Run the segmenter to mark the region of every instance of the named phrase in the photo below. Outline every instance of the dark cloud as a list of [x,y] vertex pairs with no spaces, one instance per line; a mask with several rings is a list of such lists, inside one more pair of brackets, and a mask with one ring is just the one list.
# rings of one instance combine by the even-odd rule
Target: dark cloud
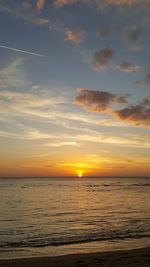
[[139,126],[150,127],[150,98],[145,99],[140,102],[136,104],[128,105],[125,107],[117,110],[112,107],[112,104],[128,104],[127,97],[128,99],[129,95],[119,95],[101,91],[93,91],[86,89],[80,88],[76,91],[80,94],[76,97],[75,102],[75,104],[79,105],[83,108],[89,112],[91,112],[106,113],[114,116],[118,119],[122,121],[130,123],[134,125]]
[[92,63],[93,67],[98,70],[101,69],[99,70],[104,70],[107,66],[109,62],[113,57],[113,53],[114,54],[112,49],[108,47],[106,48],[105,48],[95,53],[94,56]]
[[[125,42],[128,46],[129,50],[133,52],[138,52],[143,49],[143,41],[146,35],[144,23],[143,18],[136,16],[138,17],[134,17],[130,22],[126,23],[120,27],[118,25],[118,33],[121,38],[122,38],[123,42]],[[134,24],[133,22],[134,20]],[[129,23],[129,25],[127,24]]]
[[131,105],[123,109],[115,111],[114,114],[118,116],[119,119],[125,121],[133,123],[138,126],[140,125],[144,125],[145,126],[150,127],[150,98],[146,99],[145,99],[136,105]]
[[99,38],[102,38],[110,34],[110,30],[108,29],[100,29],[96,32],[96,36]]
[[109,35],[117,35],[129,46],[130,50],[134,52],[137,52],[142,49],[141,48],[138,44],[140,40],[142,40],[143,37],[145,33],[143,29],[144,26],[142,25],[143,21],[137,21],[137,24],[134,24],[128,25],[132,22],[124,22],[120,21],[120,23],[115,24],[110,27],[111,28],[106,28],[100,29],[96,32],[96,36],[99,38],[103,38]]
[[110,105],[114,103],[121,104],[119,103],[123,104],[127,103],[127,97],[130,95],[121,95],[113,94],[108,92],[100,91],[93,91],[86,89],[82,88],[78,88],[77,91],[79,94],[80,95],[76,97],[75,102],[77,104],[81,106],[85,109],[92,112],[105,112],[108,108],[109,110]]
[[150,84],[150,69],[146,74],[144,78],[139,80],[135,80],[137,81],[134,83],[139,84]]
[[116,69],[122,72],[130,73],[140,71],[143,67],[138,65],[134,65],[127,61],[122,62],[120,65],[115,66]]
[[122,39],[123,42],[129,47],[130,51],[135,52],[137,52],[141,50],[142,48],[143,38],[147,37],[146,36],[146,30],[149,35],[149,22],[145,22],[148,20],[147,19],[146,17],[144,21],[142,16],[142,18],[137,16],[137,17],[134,16],[133,18],[128,21],[124,20],[123,22],[121,19],[116,23],[112,24],[109,28],[101,28],[96,32],[96,36],[99,38],[103,38],[110,35],[115,36],[117,36]]
[[136,25],[132,25],[134,26],[130,26],[130,28],[128,28],[127,37],[128,37],[128,41],[132,43],[138,40],[141,35],[142,31],[142,28]]

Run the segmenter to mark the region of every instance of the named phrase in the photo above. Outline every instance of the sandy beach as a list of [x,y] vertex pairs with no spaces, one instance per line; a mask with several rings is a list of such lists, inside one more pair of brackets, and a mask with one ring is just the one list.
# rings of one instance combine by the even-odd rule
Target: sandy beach
[[122,266],[127,267],[133,266],[134,267],[143,266],[141,267],[146,267],[150,266],[150,248],[140,248],[142,249],[128,250],[121,251],[99,252],[101,253],[84,254],[68,255],[53,257],[31,258],[23,259],[1,260],[0,263],[0,267],[54,267],[96,267],[100,266],[107,267],[111,266],[112,267]]

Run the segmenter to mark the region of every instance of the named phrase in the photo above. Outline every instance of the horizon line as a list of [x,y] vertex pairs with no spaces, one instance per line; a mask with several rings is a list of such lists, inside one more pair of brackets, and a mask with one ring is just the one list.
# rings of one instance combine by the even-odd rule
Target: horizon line
[[0,176],[0,179],[17,179],[21,178],[26,179],[24,178],[28,179],[32,179],[41,178],[41,179],[46,178],[76,178],[80,179],[91,178],[150,178],[150,176],[143,175],[145,176],[139,175],[141,176],[137,175],[102,175],[104,176],[100,175],[101,176],[95,175],[91,175],[79,177],[76,175],[69,176],[65,175],[61,176],[56,175],[54,176]]

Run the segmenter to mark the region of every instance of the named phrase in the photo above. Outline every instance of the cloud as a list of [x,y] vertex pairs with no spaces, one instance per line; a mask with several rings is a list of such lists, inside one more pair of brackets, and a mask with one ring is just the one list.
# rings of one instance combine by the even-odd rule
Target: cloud
[[63,94],[59,96],[55,96],[50,90],[46,89],[39,88],[36,90],[33,88],[32,90],[20,91],[13,90],[13,91],[4,89],[0,91],[0,101],[1,105],[0,106],[1,118],[8,119],[11,123],[12,119],[14,119],[18,120],[20,117],[28,120],[32,120],[47,121],[45,122],[51,121],[55,123],[56,122],[57,114],[58,113],[57,110],[58,108],[60,111],[60,104],[64,103],[65,101]]
[[32,6],[29,2],[25,1],[23,1],[22,4],[22,8],[25,10],[29,10],[33,7]]
[[40,11],[43,9],[45,4],[45,0],[36,0],[36,8]]
[[[47,28],[48,31],[58,32],[59,33],[63,33],[66,41],[69,41],[75,44],[78,44],[82,42],[86,34],[84,31],[79,31],[68,27],[63,23],[61,21],[45,17],[41,17],[41,13],[36,11],[38,10],[41,11],[44,6],[46,2],[45,0],[38,0],[35,2],[35,6],[25,1],[23,1],[21,5],[16,4],[18,3],[10,2],[12,3],[6,2],[0,3],[0,11],[5,11],[10,13],[14,16],[30,23],[37,25],[41,25],[46,28]],[[3,48],[22,53],[30,54],[36,56],[41,56],[39,57],[45,56],[41,54],[12,47],[6,46],[1,45],[0,47]]]
[[123,31],[123,38],[127,43],[129,47],[132,52],[137,52],[142,49],[138,44],[137,46],[137,43],[140,39],[142,36],[144,32],[143,33],[143,29],[141,25],[132,25],[125,27]]
[[[10,13],[14,16],[18,18],[20,18],[30,23],[37,25],[41,25],[47,28],[48,31],[59,32],[64,34],[65,36],[65,40],[77,44],[81,43],[83,41],[85,34],[85,32],[81,31],[77,31],[69,28],[63,23],[60,21],[53,19],[45,17],[41,17],[41,13],[40,12],[36,12],[36,9],[40,11],[43,9],[46,2],[45,0],[37,0],[35,3],[35,7],[29,3],[25,1],[23,1],[21,5],[16,4],[18,3],[10,2],[12,3],[6,2],[0,3],[0,11],[5,11]],[[30,51],[27,51],[20,49],[12,47],[4,46],[1,45],[1,48],[3,48],[11,50],[22,53],[30,54],[36,56],[44,56],[41,54]]]
[[130,6],[134,6],[139,5],[144,7],[144,6],[149,4],[149,0],[117,0],[54,0],[54,5],[57,7],[62,7],[66,5],[69,5],[75,3],[81,3],[94,5],[100,8],[106,7],[112,5],[121,6],[125,5]]
[[113,50],[111,48],[107,47],[108,48],[105,48],[95,53],[94,56],[92,63],[94,69],[98,70],[102,70],[106,69],[107,66],[109,62],[113,57]]
[[150,69],[146,74],[144,78],[142,79],[136,80],[136,82],[134,83],[139,84],[150,84]]
[[[25,91],[16,89],[10,90],[13,88],[11,87],[1,89],[0,94],[0,111],[1,115],[0,120],[3,123],[2,121],[9,123],[13,122],[13,126],[16,125],[16,121],[20,120],[33,121],[41,123],[46,123],[54,125],[54,127],[61,127],[67,131],[73,130],[78,132],[80,129],[79,125],[81,125],[82,129],[90,125],[99,125],[99,119],[96,119],[93,114],[90,114],[88,118],[83,112],[76,113],[70,111],[70,104],[69,97],[67,100],[67,94],[63,93],[59,95],[54,92],[56,88],[52,88],[48,87],[45,88],[32,86],[28,87],[27,86]],[[69,111],[69,117],[67,116]],[[11,81],[8,82],[11,84]]]
[[143,4],[141,5],[149,4],[149,0],[141,0],[143,1],[139,0],[97,0],[99,1],[94,1],[96,2],[100,3],[100,2],[105,5],[127,5],[132,6],[139,5]]
[[93,91],[83,88],[78,88],[77,91],[79,93],[79,97],[78,95],[75,100],[75,104],[82,106],[82,107],[88,111],[97,112],[105,112],[109,109],[110,105],[115,103],[122,104],[127,103],[127,99],[128,95],[118,95],[107,92],[101,91]]
[[27,86],[30,84],[28,80],[26,80],[26,77],[25,72],[23,69],[23,62],[22,58],[18,58],[16,59],[10,63],[5,67],[0,69],[0,89],[13,88],[19,88],[19,89]]
[[[127,21],[115,23],[109,28],[101,28],[96,32],[96,36],[99,38],[103,38],[109,35],[115,36],[116,35],[124,41],[128,46],[131,52],[137,52],[141,50],[142,49],[140,41],[141,42],[142,41],[145,34],[146,29],[143,18],[141,20],[138,16],[137,18],[133,17],[132,20],[127,22]],[[134,21],[134,24],[131,22]],[[149,25],[148,22],[147,25]]]
[[142,31],[142,28],[136,25],[130,25],[132,26],[128,27],[127,32],[127,40],[130,42],[128,43],[133,43],[138,40],[141,35]]
[[114,112],[114,114],[118,116],[121,120],[133,123],[138,126],[140,125],[144,125],[145,126],[150,127],[150,98],[147,98],[135,105],[131,105],[127,107]]
[[77,96],[75,100],[75,104],[79,105],[89,112],[93,112],[104,113],[115,116],[117,118],[121,121],[130,123],[134,125],[139,126],[150,127],[150,98],[145,99],[140,102],[136,104],[128,105],[126,107],[117,110],[112,107],[112,104],[128,104],[127,97],[129,97],[129,95],[118,95],[107,92],[99,91],[93,91],[80,88],[82,89],[76,89],[80,96]]
[[[76,135],[71,135],[66,132],[67,133],[62,133],[52,134],[48,132],[41,131],[40,129],[32,128],[21,125],[23,126],[19,128],[15,127],[16,128],[12,130],[11,131],[7,129],[5,130],[0,130],[0,137],[11,139],[26,140],[40,141],[40,146],[49,147],[54,147],[71,146],[78,147],[85,144],[86,143],[108,144],[112,144],[116,145],[134,147],[145,148],[149,149],[150,145],[149,138],[150,140],[150,138],[149,134],[141,135],[124,134],[126,135],[118,134],[119,135],[109,134],[100,133],[99,131],[96,133],[90,133],[86,134],[82,133],[81,128],[79,132],[79,129]],[[94,156],[90,159],[94,161],[95,161]],[[36,153],[35,157],[40,157]]]
[[137,65],[133,65],[129,62],[127,61],[122,62],[120,65],[115,66],[115,69],[122,72],[130,73],[139,71],[144,67]]
[[32,24],[48,26],[50,26],[52,23],[52,27],[55,23],[44,17],[45,18],[41,17],[40,16],[38,11],[37,13],[35,9],[36,8],[36,9],[40,10],[45,6],[41,4],[46,2],[44,1],[36,1],[35,5],[35,8],[29,2],[23,1],[21,5],[19,5],[13,1],[6,2],[0,3],[0,11],[3,11],[8,12],[15,17],[23,19],[25,21],[32,23]]
[[84,34],[80,32],[75,32],[71,30],[67,30],[66,32],[66,36],[65,40],[72,42],[76,44],[78,44],[82,42],[83,40]]
[[99,38],[102,38],[110,34],[110,30],[108,29],[101,29],[96,32],[96,36]]
[[54,139],[55,137],[55,136],[48,133],[43,132],[38,129],[30,128],[28,128],[24,126],[24,127],[17,129],[17,131],[16,132],[10,131],[12,132],[4,131],[5,130],[1,131],[0,132],[0,137],[15,139],[28,140],[43,140],[48,139],[46,140]]
[[78,146],[80,145],[76,142],[72,141],[68,142],[70,141],[55,141],[57,142],[53,142],[51,143],[45,144],[46,146],[55,147],[70,146]]
[[124,41],[128,46],[131,52],[140,52],[138,51],[142,50],[142,42],[146,32],[147,25],[149,25],[148,21],[146,25],[145,26],[146,17],[144,21],[142,16],[142,18],[141,19],[138,15],[137,17],[134,16],[133,18],[128,21],[125,20],[123,21],[120,20],[119,22],[115,23],[109,28],[101,28],[96,32],[96,36],[99,38],[103,38],[109,35],[115,36],[116,35]]
[[[40,143],[43,144],[45,146],[57,147],[66,146],[79,146],[79,144],[75,141],[71,140],[74,138],[69,136],[66,134],[53,134],[46,132],[42,131],[39,129],[28,127],[21,125],[23,126],[16,129],[13,129],[13,131],[0,130],[0,137],[7,138],[25,140],[35,140],[33,141],[39,140],[44,141],[44,143]],[[45,143],[45,140],[48,142],[49,143]],[[69,137],[70,139],[70,141],[69,142]],[[16,130],[18,131],[15,131]]]
[[50,26],[49,22],[50,23],[49,19],[35,17],[32,22],[35,24],[40,25],[51,27]]
[[57,7],[61,7],[65,5],[71,4],[77,2],[76,0],[54,0],[54,5]]
[[6,91],[0,91],[0,99],[3,104],[6,108],[10,108],[16,110],[24,112],[29,110],[28,109],[32,112],[32,111],[36,110],[36,108],[40,109],[42,107],[46,108],[48,106],[53,106],[57,104],[65,102],[63,97],[59,97],[51,96],[50,93],[39,89],[40,90],[34,91],[34,90],[30,92],[21,92],[5,90]]

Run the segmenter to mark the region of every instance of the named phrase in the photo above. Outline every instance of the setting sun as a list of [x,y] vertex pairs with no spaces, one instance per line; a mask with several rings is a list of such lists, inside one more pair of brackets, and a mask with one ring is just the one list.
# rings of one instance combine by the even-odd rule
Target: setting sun
[[83,170],[77,170],[76,172],[78,177],[83,177]]
[[150,0],[11,0],[0,0],[0,23],[1,27],[0,54],[0,238],[0,267],[27,266],[77,267],[104,266],[150,267],[150,225],[148,220],[150,216],[149,198],[150,194],[150,53]]

